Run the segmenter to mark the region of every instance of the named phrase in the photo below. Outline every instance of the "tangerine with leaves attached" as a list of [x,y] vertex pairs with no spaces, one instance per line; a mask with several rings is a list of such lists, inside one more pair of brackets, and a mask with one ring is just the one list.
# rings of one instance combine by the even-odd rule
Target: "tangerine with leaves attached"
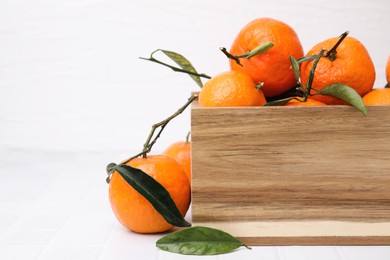
[[[112,210],[119,221],[122,225],[131,230],[138,233],[158,233],[170,230],[173,226],[167,222],[153,206],[150,202],[125,181],[119,173],[114,172],[109,183],[109,198]],[[140,169],[160,183],[169,193],[176,205],[182,215],[185,216],[190,204],[190,184],[182,166],[175,160],[169,156],[161,155],[153,155],[145,158],[140,157],[130,160],[127,164],[135,168]]]
[[[334,97],[322,95],[315,95],[325,87],[334,83],[338,83],[346,85],[354,89],[361,97],[373,89],[376,75],[374,65],[370,56],[364,45],[355,38],[347,36],[343,39],[334,52],[330,53],[332,49],[340,39],[339,37],[331,38],[317,44],[308,52],[306,56],[318,55],[322,49],[327,50],[326,55],[319,60],[315,70],[311,94],[313,99],[329,104],[345,104],[345,102]],[[307,84],[314,60],[301,63],[301,80],[303,85]]]
[[266,97],[273,97],[284,93],[295,86],[296,82],[292,68],[291,70],[290,55],[297,59],[303,56],[303,49],[299,39],[295,31],[288,25],[278,20],[270,18],[259,18],[252,21],[242,28],[236,37],[230,48],[230,54],[237,56],[252,50],[264,43],[269,42],[273,42],[273,47],[266,51],[260,54],[250,58],[239,58],[241,66],[234,60],[230,58],[230,65],[231,69],[247,73],[253,80],[257,84],[264,83],[262,90]]

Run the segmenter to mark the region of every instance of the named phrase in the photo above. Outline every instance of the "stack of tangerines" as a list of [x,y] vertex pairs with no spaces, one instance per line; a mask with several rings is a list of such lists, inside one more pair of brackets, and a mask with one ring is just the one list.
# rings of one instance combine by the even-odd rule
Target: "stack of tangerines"
[[[228,55],[243,58],[229,59],[231,70],[218,74],[207,81],[199,94],[199,105],[208,107],[237,106],[262,106],[275,97],[282,96],[297,86],[297,77],[292,69],[291,56],[297,60],[304,57],[303,48],[297,35],[291,27],[280,21],[269,18],[260,18],[251,22],[241,30],[234,41]],[[316,95],[323,88],[334,83],[344,84],[352,88],[362,97],[366,105],[375,104],[385,104],[390,105],[390,88],[386,88],[373,90],[376,75],[373,63],[368,52],[361,42],[352,37],[346,37],[337,47],[337,52],[330,57],[319,59],[316,65],[315,76],[311,84],[313,92],[308,99],[292,99],[285,105],[292,106],[312,106],[344,104],[341,100],[330,96]],[[189,207],[191,194],[191,162],[190,157],[191,145],[188,140],[175,143],[164,151],[163,155],[146,156],[132,159],[125,164],[140,169],[155,179],[168,191],[180,212],[184,217]],[[163,232],[172,228],[150,203],[124,180],[118,173],[114,172],[111,177],[109,191],[111,207],[119,221],[130,230],[141,233],[150,233]],[[336,37],[324,41],[316,45],[305,56],[317,55],[322,49],[329,50],[336,45],[340,39]],[[308,82],[313,64],[313,59],[300,63],[300,85],[305,86]],[[242,56],[265,43],[272,43],[272,47],[261,53],[249,58]],[[390,87],[390,56],[386,68],[387,82]],[[300,91],[305,92],[305,88]]]
[[[259,18],[246,25],[238,34],[231,47],[229,55],[242,58],[230,59],[230,70],[219,74],[210,79],[204,86],[199,95],[199,105],[209,107],[236,106],[263,106],[267,101],[290,91],[297,86],[297,80],[293,72],[290,55],[297,60],[304,57],[303,48],[295,31],[288,25],[280,21],[269,18]],[[338,45],[332,56],[328,55],[318,61],[316,66],[314,79],[311,85],[312,92],[308,98],[291,100],[285,105],[292,106],[302,105],[310,106],[347,104],[343,101],[332,96],[319,95],[318,92],[330,84],[337,83],[346,85],[354,89],[363,99],[366,105],[377,104],[390,104],[390,89],[386,88],[373,90],[376,75],[374,65],[366,48],[359,40],[348,36]],[[323,49],[328,52],[340,39],[336,37],[328,39],[317,44],[307,53],[306,57],[318,54]],[[303,87],[307,84],[314,61],[308,60],[300,64],[300,79]],[[272,42],[273,46],[265,52],[247,59],[243,54],[267,42]],[[390,62],[389,58],[387,68],[387,81],[389,82],[390,74],[389,70]]]

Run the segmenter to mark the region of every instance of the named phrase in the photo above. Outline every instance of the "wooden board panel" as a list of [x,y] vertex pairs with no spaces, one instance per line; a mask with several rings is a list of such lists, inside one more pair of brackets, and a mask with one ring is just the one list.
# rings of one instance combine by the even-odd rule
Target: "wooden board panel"
[[[311,107],[267,107],[245,108],[202,108],[193,103],[191,114],[192,131],[193,203],[192,215],[194,223],[228,223],[233,226],[243,222],[312,221],[343,221],[339,223],[390,223],[390,107],[377,106],[368,108],[368,117],[364,116],[354,108],[345,106]],[[302,241],[306,236],[294,236]],[[328,238],[322,241],[327,244],[332,240]],[[339,235],[336,240],[346,242]],[[342,236],[352,241],[355,237]],[[377,235],[383,238],[390,236]],[[367,236],[373,238],[375,234]],[[287,240],[293,242],[299,240]]]
[[248,245],[323,245],[390,245],[390,222],[359,222],[337,221],[324,221],[302,220],[300,221],[281,221],[245,222],[241,221],[229,222],[211,222],[196,223],[199,225],[211,227],[220,229],[235,235],[243,242]]

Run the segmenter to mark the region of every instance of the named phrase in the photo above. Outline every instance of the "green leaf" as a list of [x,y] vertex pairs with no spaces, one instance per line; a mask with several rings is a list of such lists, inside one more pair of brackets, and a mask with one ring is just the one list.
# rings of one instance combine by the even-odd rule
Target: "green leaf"
[[317,59],[319,55],[312,55],[310,56],[306,56],[301,58],[297,60],[298,64],[302,63],[303,62]]
[[[195,74],[198,74],[196,70],[193,66],[185,57],[178,53],[166,50],[158,49],[172,60],[184,70]],[[197,75],[193,75],[189,74],[190,77],[196,82],[198,86],[202,88],[203,86],[203,84],[199,76]]]
[[360,95],[352,88],[344,84],[336,83],[327,86],[318,93],[321,94],[326,95],[338,98],[350,104],[360,110],[365,116],[367,115],[367,111],[364,103]]
[[295,78],[297,82],[299,82],[300,74],[300,70],[299,65],[296,59],[292,56],[290,56],[290,60],[294,73]]
[[141,170],[124,164],[119,165],[115,166],[115,170],[124,178],[129,185],[130,185],[148,200],[153,206],[164,218],[167,222],[175,226],[182,227],[188,227],[192,225],[186,221],[176,206],[169,193],[162,185],[153,178]]
[[253,57],[262,53],[263,53],[268,50],[274,46],[273,42],[267,42],[265,43],[260,45],[256,47],[248,53],[245,57],[245,58],[249,59]]
[[315,70],[317,65],[325,50],[323,48],[318,55],[316,57],[314,61],[311,69],[309,73],[308,79],[306,87],[308,91],[309,95],[310,94],[312,86],[312,85],[314,78]]
[[230,252],[242,246],[249,248],[240,241],[231,235],[221,230],[197,226],[198,227],[187,228],[167,235],[163,237],[156,242],[156,246],[162,250],[185,255],[216,255]]

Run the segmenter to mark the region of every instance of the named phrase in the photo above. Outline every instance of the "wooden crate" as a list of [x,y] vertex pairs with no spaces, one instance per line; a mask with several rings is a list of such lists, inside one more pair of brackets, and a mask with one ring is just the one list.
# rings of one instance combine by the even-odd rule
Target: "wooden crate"
[[357,109],[347,106],[303,107],[256,107],[234,108],[202,108],[196,102],[191,106],[193,187],[192,196],[192,214],[193,224],[223,229],[251,245],[390,245],[390,107],[380,106],[368,107],[368,116],[364,117]]

